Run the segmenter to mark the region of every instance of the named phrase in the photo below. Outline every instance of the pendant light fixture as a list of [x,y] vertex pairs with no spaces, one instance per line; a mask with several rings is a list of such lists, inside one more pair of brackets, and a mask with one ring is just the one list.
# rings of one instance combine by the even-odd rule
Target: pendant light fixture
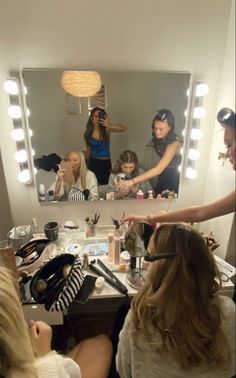
[[68,93],[76,97],[88,97],[93,96],[100,90],[101,86],[101,78],[98,72],[92,71],[64,71],[61,80],[61,84],[66,93]]

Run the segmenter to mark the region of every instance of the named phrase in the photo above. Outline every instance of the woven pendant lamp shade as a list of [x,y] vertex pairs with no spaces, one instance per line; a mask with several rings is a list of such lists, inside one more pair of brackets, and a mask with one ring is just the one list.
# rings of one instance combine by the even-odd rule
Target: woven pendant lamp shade
[[77,97],[88,97],[93,96],[100,90],[101,86],[101,77],[97,72],[93,71],[64,71],[61,80],[61,84],[65,92]]

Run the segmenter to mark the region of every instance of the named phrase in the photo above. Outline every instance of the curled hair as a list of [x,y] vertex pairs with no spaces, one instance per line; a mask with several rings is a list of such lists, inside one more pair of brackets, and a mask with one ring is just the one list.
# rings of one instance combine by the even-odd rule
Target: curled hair
[[[84,134],[84,138],[87,145],[90,145],[90,139],[92,135],[94,127],[93,122],[92,120],[95,112],[98,111],[102,111],[107,117],[107,114],[104,109],[98,107],[94,107],[96,108],[93,108],[89,116],[86,126],[86,130]],[[101,125],[99,125],[99,132],[101,140],[106,140],[109,138],[109,134],[107,133],[106,128]]]
[[235,115],[234,111],[229,108],[222,108],[217,114],[217,118],[218,122],[224,125],[229,126],[235,130],[236,127],[235,122]]
[[77,151],[73,150],[67,153],[66,158],[67,161],[70,155],[70,154],[75,153],[80,157],[80,169],[79,174],[81,185],[81,189],[82,191],[86,189],[86,178],[88,169],[87,166],[85,159],[84,153],[80,151]]
[[18,298],[14,285],[12,276],[8,270],[2,266],[0,266],[0,342],[0,375],[4,377],[19,377],[30,378],[37,377],[36,370],[34,366],[35,356],[32,345],[28,327],[25,321],[21,305]]
[[119,158],[116,163],[112,171],[114,174],[122,173],[122,170],[121,165],[122,165],[126,163],[133,163],[135,167],[133,172],[132,172],[131,176],[134,177],[138,175],[138,169],[139,167],[138,158],[136,154],[136,153],[130,150],[125,150],[120,154]]
[[221,312],[216,293],[220,285],[216,282],[216,278],[221,282],[219,273],[213,256],[210,252],[203,237],[195,230],[189,226],[181,224],[163,224],[155,231],[149,243],[150,252],[154,254],[169,252],[173,252],[177,255],[172,258],[159,260],[152,263],[147,281],[135,297],[132,303],[134,326],[136,330],[141,328],[149,343],[151,339],[150,329],[147,322],[160,334],[162,342],[157,347],[157,351],[167,351],[178,360],[183,369],[198,365],[202,363],[208,364],[212,367],[228,366],[230,358],[230,351],[227,339],[221,328]]

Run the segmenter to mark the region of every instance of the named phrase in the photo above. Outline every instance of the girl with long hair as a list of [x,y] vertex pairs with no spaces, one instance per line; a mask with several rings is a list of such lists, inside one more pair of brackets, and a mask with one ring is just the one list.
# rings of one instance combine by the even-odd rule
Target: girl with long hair
[[118,372],[121,378],[153,377],[229,378],[233,376],[235,372],[234,360],[235,356],[235,305],[230,298],[218,295],[218,290],[221,285],[221,279],[213,256],[199,232],[187,225],[181,224],[164,224],[156,229],[149,243],[149,254],[156,255],[164,253],[173,253],[173,257],[160,259],[152,262],[146,283],[134,297],[122,331],[121,331],[116,360]]
[[96,377],[99,378],[106,378],[108,377],[112,356],[112,346],[110,341],[107,336],[101,335],[83,340],[70,351],[67,356],[60,355],[51,349],[52,331],[51,327],[42,321],[31,321],[30,328],[26,323],[23,312],[22,307],[17,295],[12,276],[9,270],[2,266],[0,260],[0,376],[4,378],[90,378]]
[[73,181],[69,184],[64,181],[64,177],[67,170],[59,168],[57,172],[57,179],[50,189],[54,191],[54,196],[57,198],[62,198],[66,197],[67,200],[72,201],[97,200],[98,196],[97,180],[93,172],[88,170],[85,159],[84,153],[79,151],[70,151],[65,158],[67,162],[71,163],[72,172],[73,176]]
[[111,169],[110,139],[110,133],[114,132],[115,133],[122,132],[126,130],[125,126],[116,124],[111,124],[107,116],[107,113],[102,109],[98,107],[94,107],[91,112],[86,126],[86,130],[84,136],[86,147],[86,156],[88,167],[91,171],[95,173],[99,185],[104,185],[108,183],[109,176]]
[[135,185],[128,189],[124,189],[119,191],[116,188],[117,182],[121,179],[126,180],[131,179],[145,172],[140,168],[138,160],[136,153],[130,150],[124,150],[120,155],[109,177],[108,185],[109,187],[109,191],[115,192],[115,196],[117,199],[130,198],[135,198],[137,192],[141,189],[145,196],[152,188],[148,180],[145,181],[137,185]]
[[155,189],[157,195],[166,190],[174,191],[177,195],[179,190],[179,182],[180,174],[178,168],[181,162],[180,150],[182,145],[182,140],[175,132],[175,119],[173,113],[167,109],[160,109],[154,117],[152,124],[152,146],[156,153],[157,163],[155,166],[144,173],[132,179],[125,182],[123,181],[118,184],[118,189],[122,189],[129,188],[142,182],[158,176],[157,185]]

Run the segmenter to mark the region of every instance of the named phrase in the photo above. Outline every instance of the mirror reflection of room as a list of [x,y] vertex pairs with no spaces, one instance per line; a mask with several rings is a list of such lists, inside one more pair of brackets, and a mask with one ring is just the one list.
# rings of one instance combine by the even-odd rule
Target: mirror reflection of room
[[[95,96],[90,98],[78,98],[80,102],[80,112],[73,114],[68,114],[66,103],[66,94],[59,83],[63,70],[47,70],[23,69],[24,83],[30,93],[26,98],[28,107],[31,112],[29,119],[29,126],[33,131],[32,146],[35,151],[34,161],[38,171],[36,176],[37,190],[41,184],[45,186],[45,201],[49,200],[48,192],[50,191],[50,200],[63,201],[70,200],[68,196],[52,196],[52,185],[55,180],[54,171],[58,170],[58,165],[44,169],[45,160],[50,159],[54,154],[64,161],[69,150],[84,152],[88,169],[95,173],[98,184],[98,197],[90,196],[89,200],[93,199],[129,199],[156,198],[157,194],[161,197],[162,192],[170,191],[173,197],[178,197],[179,185],[178,177],[176,184],[172,185],[172,177],[174,181],[175,172],[171,171],[171,182],[166,184],[160,191],[157,186],[157,174],[144,180],[144,190],[142,190],[143,182],[131,185],[126,176],[127,185],[122,190],[118,181],[112,189],[108,181],[121,154],[126,150],[130,150],[137,155],[139,169],[138,176],[151,169],[162,159],[163,151],[156,151],[153,127],[153,119],[161,105],[173,112],[175,119],[175,133],[181,136],[185,128],[186,120],[183,112],[187,109],[188,101],[186,93],[190,85],[190,73],[152,72],[136,72],[100,71],[105,95],[101,107],[90,108],[92,104],[96,105]],[[49,136],[46,130],[49,125],[51,131]],[[46,87],[48,90],[47,101],[45,97]],[[178,169],[181,163],[179,158]],[[169,166],[165,173],[170,171]],[[84,197],[78,197],[81,201]]]

